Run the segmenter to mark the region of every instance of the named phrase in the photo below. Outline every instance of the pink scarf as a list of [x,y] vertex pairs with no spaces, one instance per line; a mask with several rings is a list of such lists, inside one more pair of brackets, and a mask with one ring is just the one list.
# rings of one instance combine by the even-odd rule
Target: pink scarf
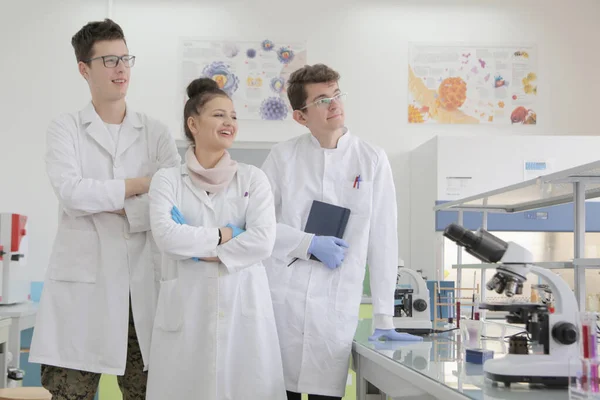
[[223,191],[229,184],[237,171],[237,162],[232,160],[227,150],[214,168],[206,169],[200,165],[195,155],[193,146],[190,146],[186,152],[185,157],[186,165],[190,173],[190,178],[194,186],[209,193],[217,193]]

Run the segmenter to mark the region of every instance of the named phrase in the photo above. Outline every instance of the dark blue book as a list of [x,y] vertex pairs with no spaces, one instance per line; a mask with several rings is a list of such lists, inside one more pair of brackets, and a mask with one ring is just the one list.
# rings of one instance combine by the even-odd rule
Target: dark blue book
[[351,211],[350,209],[315,200],[312,204],[304,232],[322,236],[333,236],[342,239],[348,222]]
[[[319,201],[314,200],[312,204],[304,231],[319,236],[332,236],[342,239],[348,222],[351,211],[350,209]],[[320,261],[313,254],[309,259]],[[292,265],[297,259],[294,259],[288,266]]]

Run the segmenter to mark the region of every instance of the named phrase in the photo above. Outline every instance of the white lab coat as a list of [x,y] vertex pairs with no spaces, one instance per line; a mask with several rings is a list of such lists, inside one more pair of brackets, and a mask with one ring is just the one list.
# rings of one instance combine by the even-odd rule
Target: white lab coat
[[[268,180],[260,169],[244,164],[238,164],[238,171],[225,191],[210,195],[194,186],[189,178],[187,166],[159,171],[153,179],[150,191],[151,225],[159,248],[163,251],[163,274],[152,342],[147,394],[147,400],[183,399],[222,400],[282,400],[286,398],[280,349],[266,273],[262,261],[270,256],[275,240],[276,226],[273,200]],[[218,246],[218,228],[229,223],[245,228],[246,232],[226,243]],[[176,224],[171,217],[171,210],[174,205],[178,207],[186,220],[186,225]],[[195,261],[189,257],[216,257],[222,262]]]
[[[85,371],[118,375],[124,374],[128,336],[129,297],[130,293],[135,325],[146,369],[158,293],[158,283],[160,276],[160,254],[151,235],[147,194],[125,199],[124,179],[153,175],[158,168],[179,165],[181,161],[175,142],[164,125],[140,113],[127,110],[116,147],[106,127],[91,103],[79,112],[62,115],[53,121],[48,128],[46,162],[48,175],[60,205],[59,225],[47,271],[32,343],[29,361]],[[125,208],[126,217],[107,212]]]
[[[336,149],[323,149],[311,134],[306,134],[274,146],[263,167],[269,179],[274,193],[277,221],[277,238],[272,257],[265,262],[267,269],[282,350],[286,389],[296,392],[340,397],[344,395],[353,338],[356,330],[366,264],[369,264],[374,314],[385,315],[391,328],[398,256],[397,241],[397,205],[391,169],[385,152],[346,132],[340,139]],[[308,260],[309,237],[303,232],[313,199],[352,209],[344,238],[350,245],[344,261],[339,268],[332,270],[320,262]],[[361,178],[358,189],[353,186],[358,174]],[[301,258],[288,267],[294,257]]]

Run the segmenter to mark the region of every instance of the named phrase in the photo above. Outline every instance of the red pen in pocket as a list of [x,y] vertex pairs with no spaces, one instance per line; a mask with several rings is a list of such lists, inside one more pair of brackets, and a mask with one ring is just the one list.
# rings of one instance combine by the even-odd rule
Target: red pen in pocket
[[360,184],[361,180],[360,174],[359,176],[358,174],[355,178],[353,188],[359,189]]

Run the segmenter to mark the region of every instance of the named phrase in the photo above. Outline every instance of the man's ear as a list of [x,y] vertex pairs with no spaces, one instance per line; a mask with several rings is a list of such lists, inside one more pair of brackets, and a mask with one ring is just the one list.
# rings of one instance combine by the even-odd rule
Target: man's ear
[[80,61],[78,64],[78,68],[79,72],[83,78],[87,80],[89,75],[88,71],[88,67],[86,63]]
[[304,126],[306,126],[307,122],[306,116],[302,111],[298,110],[294,110],[293,115],[293,119],[300,124]]

